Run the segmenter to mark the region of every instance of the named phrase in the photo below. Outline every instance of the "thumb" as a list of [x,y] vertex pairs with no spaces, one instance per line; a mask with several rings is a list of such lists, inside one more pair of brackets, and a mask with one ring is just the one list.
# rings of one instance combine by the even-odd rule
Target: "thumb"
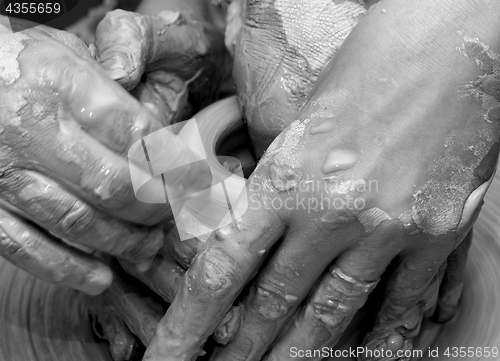
[[185,16],[176,11],[163,11],[156,15],[144,15],[120,10],[116,10],[107,14],[98,26],[96,33],[96,45],[97,55],[103,68],[107,71],[109,75],[126,89],[130,90],[137,85],[145,71],[150,72],[160,70],[174,73],[186,80],[193,78],[199,71],[207,66],[207,59],[212,59],[218,52],[214,44],[219,35],[215,27],[204,21],[197,21]]
[[110,11],[99,24],[96,31],[96,52],[101,65],[106,71],[110,77],[116,81],[126,89],[131,90],[136,86],[144,72],[145,66],[145,57],[149,43],[146,37],[145,30],[140,21],[141,15],[134,13],[121,10]]

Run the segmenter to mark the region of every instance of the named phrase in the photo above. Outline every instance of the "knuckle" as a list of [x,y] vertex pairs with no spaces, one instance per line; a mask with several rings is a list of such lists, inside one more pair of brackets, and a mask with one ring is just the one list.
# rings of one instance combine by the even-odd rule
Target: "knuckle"
[[253,308],[259,316],[263,317],[263,318],[275,321],[281,320],[287,316],[297,303],[298,297],[288,294],[269,284],[261,282],[256,288],[255,297],[253,301]]
[[363,306],[372,290],[376,287],[378,281],[372,282],[367,282],[358,280],[343,273],[339,268],[334,266],[328,276],[328,282],[322,282],[317,290],[313,295],[310,301],[310,306],[314,310],[313,317],[323,324],[328,328],[336,327],[348,320]]
[[57,218],[56,223],[60,228],[62,230],[63,234],[73,236],[79,235],[84,232],[91,224],[93,220],[95,215],[95,211],[85,203],[79,200],[78,200],[67,207],[61,207],[56,214],[60,215]]
[[187,274],[187,278],[188,288],[194,293],[198,293],[211,298],[223,299],[229,296],[234,290],[234,285],[241,284],[243,280],[241,276],[242,272],[236,262],[226,251],[221,248],[212,248],[205,251],[196,257],[196,265],[191,268]]
[[314,312],[313,315],[314,318],[326,327],[330,329],[335,327],[339,325],[346,319],[348,315],[341,306],[340,300],[327,300],[323,301],[316,301],[310,302]]
[[7,259],[11,259],[17,252],[22,251],[22,245],[19,243],[14,239],[8,235],[2,230],[0,230],[0,255],[6,257]]
[[22,188],[24,183],[23,181],[24,179],[19,172],[14,169],[12,162],[2,162],[2,159],[0,159],[0,194],[4,199],[4,195],[9,195],[14,193]]
[[93,165],[92,170],[83,174],[82,184],[92,192],[93,197],[99,201],[102,206],[108,209],[113,209],[118,210],[127,206],[136,201],[130,177],[127,170],[121,168],[117,169],[112,169],[98,162]]

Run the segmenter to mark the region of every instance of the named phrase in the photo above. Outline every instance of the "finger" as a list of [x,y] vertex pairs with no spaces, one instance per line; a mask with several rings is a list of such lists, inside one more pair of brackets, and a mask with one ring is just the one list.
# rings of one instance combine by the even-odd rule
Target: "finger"
[[0,255],[15,265],[40,278],[58,285],[75,289],[94,295],[101,293],[111,285],[113,278],[110,268],[96,259],[74,248],[63,245],[11,213],[0,208]]
[[443,255],[450,254],[454,246],[443,243],[438,253],[430,244],[420,244],[425,251],[420,251],[416,254],[409,254],[404,257],[401,263],[392,274],[386,287],[386,295],[376,318],[374,328],[366,336],[364,342],[365,349],[372,351],[360,356],[360,360],[378,360],[383,352],[385,356],[384,360],[407,360],[411,359],[412,342],[413,338],[418,335],[422,319],[425,313],[433,308],[437,301],[440,281],[446,265]]
[[100,22],[96,31],[96,43],[97,53],[101,64],[111,77],[129,91],[137,85],[145,71],[150,72],[157,70],[172,72],[186,80],[193,78],[200,69],[206,66],[208,57],[212,56],[212,37],[216,36],[214,30],[204,23],[199,21],[191,22],[179,12],[173,11],[164,11],[156,15],[144,15],[120,10],[116,10],[107,14],[105,18]]
[[[161,296],[167,303],[171,304],[180,287],[185,270],[174,261],[165,256],[158,254],[154,260],[152,267],[147,272],[141,272],[135,267],[133,263],[120,259],[120,263],[127,272],[142,282],[157,294]],[[217,342],[225,344],[233,338],[238,329],[241,318],[241,307],[232,307],[221,321],[214,333]]]
[[[333,347],[338,341],[358,310],[364,305],[368,297],[377,284],[386,267],[398,251],[396,247],[387,246],[383,252],[377,249],[355,249],[346,251],[336,259],[314,290],[305,306],[299,312],[294,321],[272,349],[266,360],[286,360],[291,357],[290,350],[321,350],[325,347]],[[321,357],[302,357],[301,360],[321,359]]]
[[[16,56],[22,70],[21,77],[5,95],[9,101],[7,118],[16,119],[2,136],[2,142],[18,153],[25,155],[24,167],[32,168],[36,166],[53,175],[79,195],[84,194],[89,202],[103,209],[114,211],[117,216],[130,220],[130,212],[135,213],[137,223],[142,215],[149,224],[170,215],[170,207],[138,202],[135,196],[136,190],[131,178],[146,180],[154,178],[154,189],[145,191],[164,194],[166,186],[169,194],[176,198],[204,189],[193,185],[202,182],[202,187],[210,183],[210,173],[208,165],[199,162],[200,156],[191,151],[177,136],[167,130],[142,137],[161,126],[151,113],[99,70],[97,64],[85,59],[81,59],[69,48],[60,42],[47,37],[46,41],[32,41]],[[166,177],[164,186],[159,174],[174,169],[179,170]],[[147,156],[141,141],[146,144],[152,161]],[[129,157],[129,163],[123,158],[126,153]],[[168,202],[164,195],[161,203]],[[53,64],[62,64],[59,68]]]
[[338,240],[335,235],[321,235],[309,229],[304,233],[305,226],[301,221],[300,226],[290,228],[285,238],[251,288],[243,303],[244,312],[240,328],[234,340],[226,346],[217,350],[214,359],[218,361],[259,360],[281,332],[324,271],[341,250],[349,244],[349,239]]
[[[120,154],[126,154],[128,147],[145,135],[158,129],[162,126],[147,109],[140,104],[123,89],[109,78],[97,62],[90,58],[80,56],[77,52],[60,41],[48,35],[31,33],[31,37],[37,40],[32,41],[19,53],[17,60],[22,70],[18,88],[25,87],[30,89],[27,100],[44,106],[47,109],[32,120],[40,120],[42,115],[46,117],[52,115],[56,119],[60,118],[62,124],[66,126],[66,131],[70,131],[70,126],[75,123],[112,150]],[[60,100],[64,107],[59,109],[55,102]],[[47,104],[42,104],[44,99]]]
[[[212,333],[230,308],[233,302],[248,280],[254,275],[264,258],[263,256],[284,232],[285,226],[280,217],[271,209],[251,206],[240,218],[212,233],[203,251],[197,255],[191,267],[187,272],[180,289],[167,313],[158,327],[155,338],[146,352],[144,360],[189,360],[198,355],[205,341]],[[233,210],[236,215],[240,211],[239,204]]]
[[142,282],[157,294],[161,296],[167,303],[172,303],[177,292],[182,282],[182,278],[186,271],[174,261],[162,255],[157,255],[154,260],[150,269],[145,272],[140,272],[131,261],[120,260],[120,263],[125,270],[131,275],[138,279]]
[[464,274],[469,249],[472,242],[473,231],[471,230],[466,237],[447,259],[447,266],[445,274],[439,290],[439,295],[436,312],[432,317],[438,322],[443,323],[452,319],[456,312],[460,298],[462,294]]
[[34,172],[22,171],[11,177],[9,187],[5,184],[10,180],[4,179],[0,182],[4,184],[0,191],[0,196],[10,204],[15,212],[32,221],[61,239],[87,246],[93,249],[124,258],[134,262],[142,270],[146,270],[150,265],[154,257],[163,244],[163,232],[160,227],[152,228],[137,226],[119,220],[103,213],[66,191],[55,182]]
[[110,306],[104,303],[102,298],[95,297],[91,300],[91,304],[89,310],[92,320],[93,332],[100,338],[108,341],[110,353],[113,361],[119,361],[130,360],[137,346],[136,341],[117,312]]
[[177,227],[175,225],[165,232],[165,240],[162,249],[158,252],[166,257],[168,257],[175,261],[185,269],[189,268],[192,260],[203,246],[204,243],[195,237],[187,240],[181,240],[179,234]]
[[164,312],[163,308],[146,293],[141,291],[141,289],[134,286],[134,280],[117,270],[115,279],[112,285],[103,295],[107,304],[114,308],[128,327],[141,341],[144,345],[148,345],[154,336],[155,330]]
[[67,31],[58,30],[58,29],[43,25],[37,25],[36,27],[30,28],[23,31],[25,34],[29,34],[33,38],[42,41],[48,41],[47,37],[54,39],[64,44],[70,48],[80,56],[89,59],[94,59],[91,54],[91,50],[87,47],[84,41],[79,37]]
[[[185,167],[176,168],[176,164],[164,163],[155,163],[156,168],[176,169],[165,178],[165,186],[160,177],[154,177],[149,170],[143,171],[150,166],[140,141],[135,155],[142,164],[132,167],[136,159],[130,159],[130,163],[105,147],[79,128],[65,132],[58,122],[51,121],[49,116],[42,121],[31,122],[33,107],[45,105],[41,104],[29,102],[21,113],[21,117],[24,121],[24,134],[20,136],[17,128],[10,127],[0,135],[0,139],[5,146],[10,148],[4,167],[18,167],[24,169],[33,169],[54,179],[78,196],[96,207],[120,218],[137,223],[153,224],[171,217],[171,208],[166,204],[168,197],[177,198],[200,189],[204,189],[210,184],[211,178],[208,165],[196,161]],[[156,152],[168,138],[151,147],[150,156],[156,155],[154,159],[168,159],[172,157],[183,158],[178,152],[182,151],[182,147],[170,154],[164,153],[167,149]],[[143,190],[150,196],[159,196],[154,201],[161,204],[142,203],[137,198]],[[155,137],[150,142],[155,143]],[[152,187],[147,186],[151,183]],[[189,163],[188,159],[184,158]]]

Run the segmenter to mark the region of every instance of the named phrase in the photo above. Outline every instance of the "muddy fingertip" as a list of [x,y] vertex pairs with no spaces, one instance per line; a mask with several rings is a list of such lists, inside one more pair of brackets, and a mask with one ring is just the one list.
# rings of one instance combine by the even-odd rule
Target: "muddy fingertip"
[[99,267],[91,272],[87,280],[88,282],[80,289],[84,292],[92,296],[98,295],[102,293],[110,287],[113,282],[113,272],[108,266],[104,265],[99,265]]

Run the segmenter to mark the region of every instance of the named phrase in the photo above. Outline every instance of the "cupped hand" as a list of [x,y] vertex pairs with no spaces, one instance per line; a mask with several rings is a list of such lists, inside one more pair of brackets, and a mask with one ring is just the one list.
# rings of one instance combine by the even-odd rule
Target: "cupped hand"
[[[0,252],[3,257],[32,273],[47,280],[94,294],[102,292],[112,281],[111,271],[106,265],[79,249],[101,251],[130,261],[143,271],[150,266],[153,258],[163,244],[164,234],[160,226],[146,227],[172,218],[172,211],[168,203],[150,204],[137,201],[132,184],[127,153],[131,145],[141,141],[142,137],[162,126],[156,117],[110,78],[93,58],[85,45],[75,36],[43,26],[37,26],[25,31],[13,33],[5,16],[0,21],[1,52],[0,83],[1,108],[0,123],[0,197],[1,201],[0,222],[1,233]],[[183,168],[185,177],[173,177],[166,185],[176,197],[182,197],[187,192],[202,189],[211,182],[209,168],[197,161],[196,166]],[[166,143],[172,146],[163,154],[182,154],[187,161],[199,159],[174,134],[165,131]],[[149,170],[135,165],[135,175],[151,178]],[[164,159],[175,168],[178,156]]]
[[[237,221],[214,232],[196,257],[146,353],[145,360],[192,360],[246,285],[259,272],[257,276],[241,296],[241,305],[244,309],[238,334],[234,340],[214,353],[212,360],[279,360],[298,359],[290,350],[315,350],[334,345],[389,266],[393,267],[385,287],[385,293],[372,330],[365,338],[365,345],[372,350],[386,350],[383,360],[406,359],[414,337],[418,334],[422,317],[437,310],[447,313],[460,287],[459,277],[470,240],[470,231],[477,217],[497,164],[500,132],[499,51],[500,7],[487,1],[431,1],[387,0],[372,9],[354,30],[324,70],[297,118],[272,144],[249,179],[247,193],[233,210]],[[443,277],[446,282],[438,300],[438,290]],[[319,359],[304,353],[299,360]],[[445,271],[447,258],[453,265]]]
[[153,0],[143,2],[138,10],[140,13],[128,12],[121,10],[111,11],[100,23],[96,32],[96,57],[108,74],[143,103],[147,103],[165,125],[185,120],[194,110],[198,110],[216,100],[222,80],[228,75],[231,65],[231,59],[224,47],[223,20],[222,13],[205,0],[191,0],[187,1],[171,0],[161,2]]
[[343,0],[339,1],[323,0],[302,1],[298,0],[234,0],[228,8],[225,44],[234,56],[233,74],[243,115],[247,122],[249,131],[256,154],[259,159],[270,144],[297,116],[305,104],[319,74],[338,49],[362,16],[366,13],[365,7],[357,0]]

